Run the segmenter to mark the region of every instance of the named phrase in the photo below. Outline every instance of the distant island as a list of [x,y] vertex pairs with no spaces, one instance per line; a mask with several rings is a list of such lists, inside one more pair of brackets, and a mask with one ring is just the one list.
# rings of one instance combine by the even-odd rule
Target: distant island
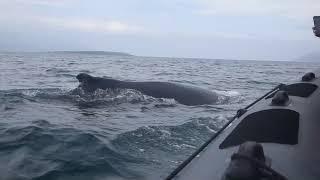
[[51,51],[48,53],[66,53],[79,54],[83,54],[98,55],[107,55],[122,56],[134,56],[128,53],[120,52],[104,51]]

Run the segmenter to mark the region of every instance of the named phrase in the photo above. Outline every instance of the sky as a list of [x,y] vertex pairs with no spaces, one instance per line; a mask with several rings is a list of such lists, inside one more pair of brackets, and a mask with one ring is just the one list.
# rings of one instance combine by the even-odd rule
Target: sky
[[142,56],[183,57],[225,59],[274,60],[295,60],[310,53],[320,53],[320,38],[314,37],[312,30],[313,22],[312,17],[320,14],[320,0],[225,0],[94,0],[0,0],[0,51],[48,51],[87,50],[120,51]]

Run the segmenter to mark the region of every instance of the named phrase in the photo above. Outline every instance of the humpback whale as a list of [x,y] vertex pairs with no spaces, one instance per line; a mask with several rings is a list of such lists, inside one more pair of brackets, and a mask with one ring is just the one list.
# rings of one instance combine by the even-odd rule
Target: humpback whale
[[168,82],[157,82],[153,81],[147,82],[137,82],[123,81],[107,78],[95,77],[85,73],[79,73],[76,77],[80,83],[79,87],[80,87],[86,92],[93,92],[97,89],[133,89],[139,91],[144,94],[150,96],[157,98],[170,98],[174,99],[178,102],[185,105],[195,105],[212,104],[217,102],[218,98],[217,94],[211,91],[204,89],[196,87],[180,84]]

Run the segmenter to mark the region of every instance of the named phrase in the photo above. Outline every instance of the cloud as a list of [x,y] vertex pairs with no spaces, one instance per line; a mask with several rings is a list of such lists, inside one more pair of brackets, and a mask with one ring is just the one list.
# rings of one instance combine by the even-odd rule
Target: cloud
[[243,0],[239,1],[231,0],[198,0],[199,5],[203,8],[194,11],[199,14],[204,15],[267,15],[282,16],[286,16],[292,18],[309,18],[319,13],[320,1],[318,0],[284,0],[280,1],[274,0]]
[[3,0],[3,1],[11,4],[20,5],[38,6],[42,6],[57,7],[63,7],[70,4],[75,2],[77,0]]
[[[313,41],[320,42],[315,39],[312,33],[312,16],[319,14],[320,0],[240,0],[148,0],[102,0],[85,1],[81,0],[0,0],[0,27],[2,43],[7,39],[8,48],[22,47],[28,49],[52,49],[93,48],[103,48],[124,50],[128,49],[141,54],[158,55],[172,54],[184,56],[184,54],[201,56],[205,54],[212,57],[222,57],[231,54],[235,57],[247,57],[252,54],[258,57],[259,53],[266,57],[274,51],[274,57],[282,48],[289,47],[282,52],[291,56],[301,43],[306,45],[300,50],[302,51],[317,47]],[[280,44],[279,47],[273,47],[273,44]],[[292,44],[298,45],[295,49]],[[266,53],[262,50],[271,50]],[[229,53],[234,49],[235,53]],[[299,40],[306,40],[305,43]],[[265,41],[273,43],[264,43]]]
[[[91,16],[87,14],[71,12],[80,7],[75,3],[79,0],[4,0],[0,1],[0,27],[11,27],[26,26],[32,28],[48,28],[51,30],[72,30],[82,32],[92,32],[106,34],[133,34],[141,32],[145,32],[145,28],[139,25],[135,25],[134,23],[128,23],[128,20],[119,20],[111,14],[104,14],[97,16]],[[91,13],[95,13],[93,8]]]
[[110,33],[121,34],[131,34],[141,32],[143,31],[143,28],[139,26],[133,25],[127,23],[114,20],[97,20],[85,19],[63,18],[39,17],[33,19],[44,25],[55,28],[65,29],[70,30],[74,30],[88,32]]

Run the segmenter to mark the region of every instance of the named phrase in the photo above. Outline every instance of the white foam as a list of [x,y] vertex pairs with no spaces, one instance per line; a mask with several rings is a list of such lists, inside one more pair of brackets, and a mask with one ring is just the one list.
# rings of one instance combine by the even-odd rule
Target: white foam
[[223,91],[215,90],[214,92],[218,93],[216,94],[221,94],[221,95],[230,97],[239,96],[241,95],[240,92],[232,90],[228,91]]

